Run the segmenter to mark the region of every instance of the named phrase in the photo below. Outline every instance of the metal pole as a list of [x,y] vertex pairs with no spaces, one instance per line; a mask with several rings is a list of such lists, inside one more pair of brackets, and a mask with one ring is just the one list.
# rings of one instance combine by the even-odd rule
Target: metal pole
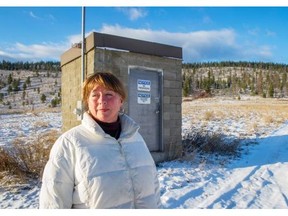
[[83,5],[82,10],[82,69],[81,67],[82,71],[81,81],[81,85],[82,87],[85,77],[85,8]]
[[[81,90],[82,91],[84,90],[82,90],[85,77],[85,8],[83,5],[82,10],[82,47],[81,45],[82,50],[80,51],[82,51],[81,58],[82,56],[81,67],[81,88],[80,86]],[[83,113],[84,111],[83,106],[83,102],[82,93],[81,91],[81,99],[82,100],[78,100],[77,103],[76,107],[77,105],[76,111],[75,111],[77,116],[77,120],[82,120],[83,118]]]

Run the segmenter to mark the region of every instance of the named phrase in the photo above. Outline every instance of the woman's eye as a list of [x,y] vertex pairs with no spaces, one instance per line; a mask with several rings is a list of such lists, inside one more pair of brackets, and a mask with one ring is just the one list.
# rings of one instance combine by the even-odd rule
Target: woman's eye
[[92,94],[92,97],[99,97],[99,95],[97,94]]

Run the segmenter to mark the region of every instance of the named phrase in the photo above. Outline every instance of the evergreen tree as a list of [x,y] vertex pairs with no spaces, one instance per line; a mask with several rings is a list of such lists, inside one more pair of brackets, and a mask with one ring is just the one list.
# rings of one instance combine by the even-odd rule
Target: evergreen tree
[[256,88],[256,94],[261,95],[263,92],[263,79],[262,72],[261,70],[257,79]]
[[186,77],[185,82],[184,80],[183,92],[183,96],[186,97],[189,95],[190,91],[191,80],[190,77]]
[[25,91],[27,88],[27,86],[25,82],[23,85],[23,90]]
[[44,94],[42,94],[40,99],[43,104],[46,100],[46,95]]
[[274,88],[272,83],[270,83],[269,88],[269,92],[268,90],[269,97],[273,98],[274,94]]
[[31,83],[30,76],[28,77],[27,78],[25,82],[28,86],[31,86]]
[[25,100],[26,93],[25,89],[22,94],[22,99]]
[[8,77],[7,83],[8,83],[9,86],[13,81],[12,73],[10,73]]
[[283,91],[286,85],[287,81],[287,73],[283,73],[282,75],[281,84],[280,90]]
[[7,90],[8,92],[9,95],[13,90],[12,86],[10,85],[9,85]]
[[19,89],[20,79],[13,79],[12,85],[13,91],[19,91]]

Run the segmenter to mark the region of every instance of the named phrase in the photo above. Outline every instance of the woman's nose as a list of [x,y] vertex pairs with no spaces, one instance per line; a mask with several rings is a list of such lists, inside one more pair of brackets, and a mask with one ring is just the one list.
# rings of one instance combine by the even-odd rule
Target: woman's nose
[[102,104],[106,104],[107,102],[105,97],[104,94],[100,94],[98,99],[98,103]]

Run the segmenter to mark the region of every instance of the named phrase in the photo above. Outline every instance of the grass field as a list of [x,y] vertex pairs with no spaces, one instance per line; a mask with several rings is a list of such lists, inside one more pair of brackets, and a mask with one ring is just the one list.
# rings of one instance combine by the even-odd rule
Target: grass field
[[213,97],[211,98],[206,98],[189,101],[188,100],[182,103],[182,114],[184,118],[189,117],[191,126],[200,130],[207,130],[210,126],[214,125],[214,132],[229,133],[229,128],[234,124],[238,124],[238,129],[243,131],[239,136],[265,135],[267,129],[275,129],[288,120],[288,100],[281,99],[253,97],[243,97],[243,99],[239,100],[231,98],[217,97]]

